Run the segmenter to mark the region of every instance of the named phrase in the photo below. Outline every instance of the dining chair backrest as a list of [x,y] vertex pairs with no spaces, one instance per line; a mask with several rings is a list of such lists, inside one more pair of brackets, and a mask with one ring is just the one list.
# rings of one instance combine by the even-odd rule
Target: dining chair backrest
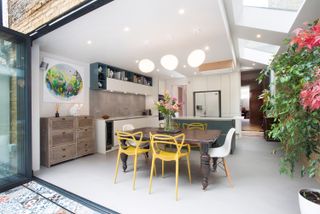
[[187,123],[183,124],[185,129],[192,130],[207,130],[207,125],[208,127],[207,123]]
[[224,145],[221,147],[224,147],[224,149],[226,153],[225,155],[224,153],[225,156],[230,154],[231,149],[232,139],[236,129],[235,128],[231,128],[228,132],[225,139]]
[[122,131],[124,131],[124,132],[133,130],[136,128],[131,124],[126,124],[122,126]]
[[154,134],[150,133],[150,141],[152,149],[154,154],[158,154],[162,151],[166,151],[165,149],[167,145],[173,145],[176,149],[177,154],[179,154],[181,153],[181,149],[183,146],[185,142],[185,134],[181,134],[174,136],[162,134]]
[[137,148],[139,148],[143,138],[143,133],[141,132],[131,133],[120,131],[116,131],[116,134],[118,141],[119,146],[123,149],[125,149],[129,147],[129,146],[133,146]]

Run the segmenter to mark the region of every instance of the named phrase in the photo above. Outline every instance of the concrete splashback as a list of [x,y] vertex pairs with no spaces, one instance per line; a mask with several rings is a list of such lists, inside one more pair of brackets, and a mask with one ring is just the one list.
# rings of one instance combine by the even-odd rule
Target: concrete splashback
[[97,118],[104,115],[108,115],[114,117],[125,116],[142,115],[142,113],[145,109],[145,105],[146,99],[144,95],[127,94],[121,93],[102,91],[98,91],[90,90],[90,115],[91,115]]

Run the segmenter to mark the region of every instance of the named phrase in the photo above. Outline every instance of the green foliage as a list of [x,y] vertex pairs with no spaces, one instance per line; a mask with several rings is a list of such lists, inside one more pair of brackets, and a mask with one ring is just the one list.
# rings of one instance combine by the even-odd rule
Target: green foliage
[[[311,177],[315,176],[319,168],[320,158],[320,109],[313,111],[304,109],[300,102],[300,93],[306,83],[313,81],[316,76],[316,72],[319,68],[320,64],[320,47],[316,47],[311,50],[304,48],[298,51],[296,45],[290,45],[287,51],[276,56],[269,67],[262,71],[258,79],[261,84],[264,78],[274,72],[275,79],[273,83],[275,87],[275,93],[271,94],[266,92],[263,94],[264,98],[264,104],[262,108],[267,115],[274,117],[277,122],[273,125],[269,135],[272,137],[281,141],[280,149],[283,153],[280,164],[280,172],[292,176],[295,170],[296,164],[300,159],[301,155],[305,155],[309,161],[309,165],[301,169],[301,175],[307,175]],[[311,154],[315,154],[315,158],[311,159]]]

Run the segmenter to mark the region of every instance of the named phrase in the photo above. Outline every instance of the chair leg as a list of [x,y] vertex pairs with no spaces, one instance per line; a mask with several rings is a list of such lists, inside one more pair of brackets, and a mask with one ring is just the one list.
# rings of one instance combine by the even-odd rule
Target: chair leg
[[134,158],[134,168],[133,183],[133,190],[135,190],[136,175],[137,167],[137,155],[135,155]]
[[118,152],[118,155],[116,165],[116,169],[114,179],[114,183],[116,183],[116,182],[118,171],[120,159],[120,152]]
[[162,177],[164,177],[164,160],[162,160]]
[[176,160],[176,201],[178,201],[178,185],[179,171],[179,160],[180,159]]
[[152,186],[152,180],[153,174],[155,167],[155,159],[153,156],[152,161],[151,169],[150,173],[149,188],[149,194],[151,194]]
[[222,158],[225,171],[228,181],[231,187],[232,185],[233,187],[232,180],[230,174],[230,172],[226,162],[224,158]]
[[192,181],[191,176],[190,163],[190,158],[191,157],[187,156],[187,163],[188,171],[189,179],[190,185]]

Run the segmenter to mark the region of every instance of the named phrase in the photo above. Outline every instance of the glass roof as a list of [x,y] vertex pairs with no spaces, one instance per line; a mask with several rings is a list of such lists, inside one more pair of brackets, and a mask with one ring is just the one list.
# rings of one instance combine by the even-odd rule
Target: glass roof
[[239,48],[240,58],[260,63],[267,65],[270,64],[270,63],[274,56],[278,51],[280,47],[280,46],[270,44],[266,43],[258,42],[250,40],[240,39],[238,39]]
[[293,11],[298,11],[299,9],[302,5],[304,1],[305,0],[243,0],[243,4],[244,6],[257,7],[272,9],[284,10]]
[[304,4],[305,0],[232,0],[233,9],[234,15],[234,20],[236,25],[244,26],[254,28],[267,30],[279,32],[288,33],[293,23],[297,16],[299,10]]

